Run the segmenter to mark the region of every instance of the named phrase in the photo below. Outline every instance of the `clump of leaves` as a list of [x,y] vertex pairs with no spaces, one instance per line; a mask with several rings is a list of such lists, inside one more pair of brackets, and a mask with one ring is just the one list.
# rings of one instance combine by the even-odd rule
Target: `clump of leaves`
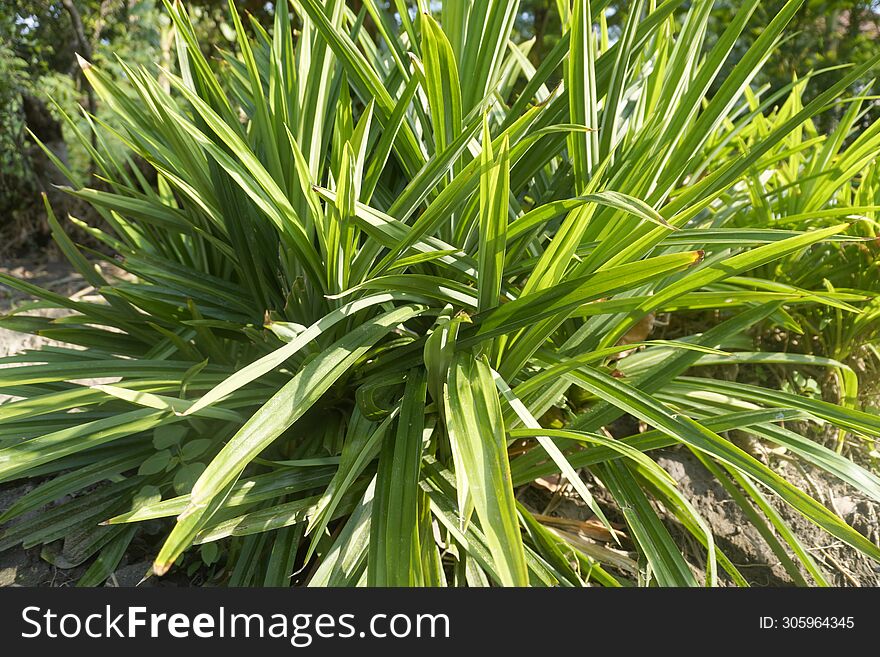
[[[371,0],[356,15],[340,0],[278,3],[271,34],[254,21],[248,31],[232,10],[239,46],[217,73],[205,59],[183,6],[168,6],[177,34],[177,69],[160,73],[126,67],[125,87],[85,63],[87,77],[124,129],[95,125],[100,145],[92,154],[107,187],[98,190],[72,176],[70,193],[96,206],[109,230],[83,226],[116,254],[116,264],[131,276],[107,281],[51,217],[55,239],[103,300],[70,300],[5,276],[2,281],[70,314],[54,321],[18,311],[1,324],[69,343],[4,359],[0,391],[21,398],[0,406],[0,481],[37,477],[43,482],[0,517],[8,522],[68,494],[72,499],[5,529],[0,546],[47,544],[80,531],[68,562],[96,558],[83,583],[96,583],[111,573],[143,521],[168,520],[153,570],[162,575],[193,545],[222,545],[202,552],[229,585],[682,585],[701,584],[663,521],[672,516],[705,548],[705,584],[748,581],[717,545],[711,529],[651,455],[675,444],[692,451],[731,493],[797,583],[826,584],[826,576],[766,496],[775,495],[841,541],[880,561],[880,549],[803,491],[724,437],[732,428],[785,446],[793,456],[831,473],[880,501],[878,478],[786,426],[789,420],[815,420],[867,438],[880,434],[878,416],[787,392],[687,374],[692,366],[722,361],[760,367],[765,355],[735,350],[743,333],[759,321],[787,322],[787,304],[842,304],[835,292],[794,287],[727,290],[717,286],[816,244],[846,240],[847,222],[807,231],[710,227],[699,222],[757,167],[775,167],[785,155],[777,147],[877,61],[856,68],[733,158],[711,159],[718,131],[740,112],[750,82],[801,3],[789,1],[708,96],[758,0],[744,1],[710,50],[703,52],[712,2],[633,2],[617,42],[596,28],[607,2],[559,3],[566,32],[537,69],[528,61],[529,43],[510,42],[517,2],[445,2],[438,13],[387,13]],[[517,499],[517,489],[555,473],[594,514],[595,540],[553,524]],[[625,339],[650,313],[698,310],[723,306],[722,321],[700,333],[672,341]],[[155,188],[103,143],[117,139],[156,170]],[[648,428],[614,436],[606,429],[627,413]],[[553,90],[545,84],[561,68],[564,83]],[[607,519],[612,509],[625,523],[618,532]]]
[[[880,278],[877,212],[880,208],[880,185],[876,155],[880,144],[880,124],[873,123],[863,130],[871,105],[858,96],[846,103],[841,119],[830,133],[821,134],[812,120],[806,120],[773,148],[779,159],[772,166],[756,167],[728,193],[725,204],[717,204],[701,221],[703,225],[746,229],[754,224],[782,230],[808,230],[829,226],[842,220],[853,222],[848,234],[856,238],[850,241],[822,242],[763,266],[749,275],[727,280],[718,289],[784,290],[791,286],[834,293],[836,303],[791,305],[783,337],[771,326],[763,344],[781,343],[782,351],[795,352],[775,357],[777,364],[827,368],[833,378],[840,403],[857,408],[860,396],[859,373],[868,385],[876,378],[880,332]],[[791,118],[803,107],[807,87],[818,86],[826,72],[820,71],[798,80],[764,99],[747,89],[742,118],[728,122],[713,139],[716,143],[706,167],[713,159],[722,162],[748,150],[768,133]],[[791,384],[805,390],[819,386],[806,373],[792,372]],[[870,398],[872,390],[862,387],[862,397]],[[839,433],[838,449],[843,447],[844,432]],[[785,98],[783,103],[770,105],[769,100]]]

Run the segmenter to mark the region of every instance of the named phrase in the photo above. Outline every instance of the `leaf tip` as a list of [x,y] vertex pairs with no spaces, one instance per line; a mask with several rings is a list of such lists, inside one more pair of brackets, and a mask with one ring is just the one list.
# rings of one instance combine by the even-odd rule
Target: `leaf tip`
[[152,569],[153,574],[160,577],[166,574],[171,567],[172,563],[155,561],[153,564]]

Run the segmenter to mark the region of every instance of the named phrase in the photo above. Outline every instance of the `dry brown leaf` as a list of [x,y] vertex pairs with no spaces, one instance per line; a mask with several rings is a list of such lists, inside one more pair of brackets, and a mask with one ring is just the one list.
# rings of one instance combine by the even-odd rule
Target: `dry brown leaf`
[[[614,540],[612,533],[599,521],[595,519],[589,519],[584,521],[572,519],[535,514],[534,518],[546,526],[553,526],[571,532],[579,533],[594,540],[599,540],[609,542]],[[612,526],[613,532],[619,539],[625,537],[625,534]]]

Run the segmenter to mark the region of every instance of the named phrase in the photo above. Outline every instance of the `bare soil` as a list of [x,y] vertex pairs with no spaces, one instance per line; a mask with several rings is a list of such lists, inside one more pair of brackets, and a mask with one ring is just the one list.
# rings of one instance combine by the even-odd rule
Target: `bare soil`
[[[663,452],[656,460],[678,483],[683,493],[712,528],[719,546],[752,584],[759,586],[785,586],[793,583],[767,544],[734,501],[712,475],[686,448],[674,448]],[[875,563],[827,533],[797,512],[776,496],[766,496],[815,560],[830,584],[837,586],[880,586],[880,570]],[[771,456],[767,464],[777,473],[827,506],[862,534],[878,543],[878,509],[876,504],[844,483],[809,465],[786,458]],[[688,556],[702,568],[705,564],[705,553],[694,545]],[[685,535],[685,531],[670,520],[673,534]]]
[[[681,492],[711,528],[718,546],[752,586],[792,587],[794,583],[764,539],[725,489],[685,446],[653,451],[652,456],[676,481]],[[880,587],[880,566],[835,538],[794,510],[778,497],[768,494],[767,498],[812,557],[830,585],[844,587]],[[858,531],[876,543],[880,543],[880,509],[877,504],[844,483],[807,464],[774,454],[762,458],[773,470],[835,512]],[[639,558],[624,534],[619,549],[611,541],[611,536],[601,529],[592,513],[567,486],[558,486],[559,480],[555,478],[546,485],[534,485],[520,493],[520,500],[531,510],[568,521],[580,521],[579,538],[618,554],[635,565]],[[700,582],[705,578],[706,550],[671,514],[658,504],[653,504]],[[616,528],[623,528],[623,519],[609,494],[598,485],[591,488],[603,511]],[[719,567],[719,582],[723,587],[734,583]],[[807,582],[812,582],[811,576],[803,572]]]

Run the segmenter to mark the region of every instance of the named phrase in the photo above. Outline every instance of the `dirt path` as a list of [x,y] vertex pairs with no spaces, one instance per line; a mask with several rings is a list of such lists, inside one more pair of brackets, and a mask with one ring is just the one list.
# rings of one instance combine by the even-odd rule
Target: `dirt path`
[[[81,275],[74,271],[66,261],[51,260],[42,256],[34,259],[8,259],[0,263],[0,272],[29,282],[66,296],[83,296],[92,290],[83,280]],[[13,354],[24,350],[37,348],[49,341],[39,337],[15,332],[0,328],[0,357]],[[0,312],[4,312],[13,307],[27,300],[27,296],[6,286],[0,285]],[[47,317],[61,317],[61,312],[52,310],[38,309],[27,313]]]

